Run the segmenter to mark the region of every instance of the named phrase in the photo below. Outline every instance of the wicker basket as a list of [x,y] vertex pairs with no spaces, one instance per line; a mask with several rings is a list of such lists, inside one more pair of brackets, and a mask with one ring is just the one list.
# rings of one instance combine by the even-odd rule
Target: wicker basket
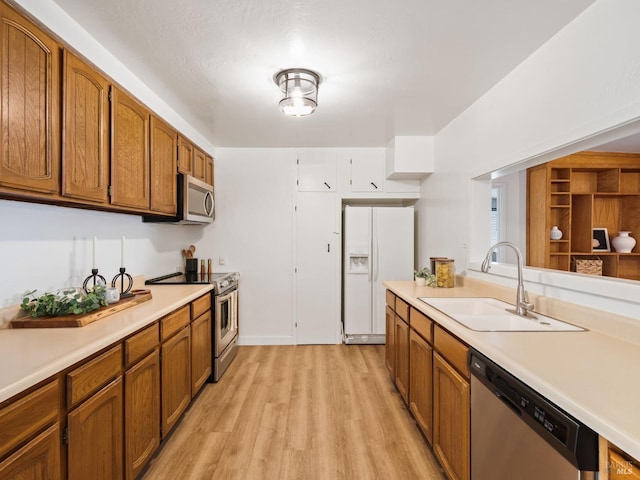
[[572,257],[572,271],[579,273],[589,274],[594,275],[602,275],[602,271],[603,263],[602,259],[598,258],[578,258]]

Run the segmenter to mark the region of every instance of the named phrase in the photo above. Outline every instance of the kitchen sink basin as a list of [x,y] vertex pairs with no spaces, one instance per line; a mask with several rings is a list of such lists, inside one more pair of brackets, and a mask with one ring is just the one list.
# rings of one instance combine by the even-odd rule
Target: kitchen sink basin
[[464,326],[472,330],[481,331],[585,331],[586,329],[537,313],[530,313],[526,316],[516,315],[514,305],[492,298],[477,297],[440,298],[419,297],[420,300],[443,313]]

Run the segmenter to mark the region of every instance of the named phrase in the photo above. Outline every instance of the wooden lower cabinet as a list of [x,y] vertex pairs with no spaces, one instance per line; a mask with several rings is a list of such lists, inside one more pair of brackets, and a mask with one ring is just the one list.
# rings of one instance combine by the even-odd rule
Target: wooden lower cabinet
[[395,314],[392,308],[387,305],[385,315],[386,328],[385,351],[385,365],[392,379],[395,379],[395,340],[394,342],[395,334]]
[[123,478],[123,386],[122,376],[118,378],[90,397],[67,415],[68,431],[68,480],[109,480]]
[[191,323],[191,394],[193,398],[206,382],[211,374],[212,368],[211,314],[210,310],[201,315]]
[[4,480],[56,480],[61,478],[60,447],[60,439],[61,437],[59,425],[60,424],[56,423],[50,427],[25,445],[5,460],[0,463],[0,478]]
[[395,315],[395,333],[394,337],[395,355],[395,381],[396,387],[400,393],[405,403],[408,403],[409,397],[409,325],[397,315]]
[[191,372],[190,359],[191,355],[190,340],[190,326],[188,325],[162,344],[161,385],[161,398],[162,438],[167,435],[176,423],[191,401]]
[[424,338],[411,329],[409,343],[410,386],[409,393],[409,407],[420,428],[430,444],[433,444],[433,349]]
[[160,355],[157,347],[153,352],[125,372],[125,399],[124,408],[125,430],[125,447],[124,451],[125,473],[125,479],[134,480],[151,458],[159,446],[160,442]]
[[625,452],[610,444],[607,446],[602,443],[609,443],[605,441],[601,443],[601,449],[604,445],[606,449],[606,464],[605,471],[601,471],[601,476],[606,480],[606,475],[608,475],[608,480],[640,480],[640,462],[634,458],[630,456]]
[[433,356],[433,449],[447,476],[453,480],[468,480],[470,476],[470,386],[468,380],[462,376],[443,358],[434,351]]

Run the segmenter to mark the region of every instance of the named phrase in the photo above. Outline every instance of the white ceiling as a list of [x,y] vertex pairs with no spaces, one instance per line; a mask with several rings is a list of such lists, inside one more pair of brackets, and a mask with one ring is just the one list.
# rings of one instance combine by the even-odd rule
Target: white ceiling
[[[61,7],[216,146],[383,146],[395,135],[434,135],[595,0],[243,0],[55,0]],[[279,91],[272,78],[276,71],[292,67],[311,68],[325,77],[320,87],[317,112],[307,118],[287,118],[278,110]]]

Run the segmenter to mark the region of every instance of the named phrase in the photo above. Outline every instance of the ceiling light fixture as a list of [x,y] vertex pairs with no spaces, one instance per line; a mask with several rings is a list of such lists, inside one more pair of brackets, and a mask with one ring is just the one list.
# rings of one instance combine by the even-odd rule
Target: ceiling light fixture
[[317,106],[318,87],[321,82],[321,78],[319,74],[311,70],[299,68],[293,68],[278,72],[274,77],[274,81],[279,87],[284,97],[279,102],[280,109],[283,113],[290,116],[305,116],[314,112]]

